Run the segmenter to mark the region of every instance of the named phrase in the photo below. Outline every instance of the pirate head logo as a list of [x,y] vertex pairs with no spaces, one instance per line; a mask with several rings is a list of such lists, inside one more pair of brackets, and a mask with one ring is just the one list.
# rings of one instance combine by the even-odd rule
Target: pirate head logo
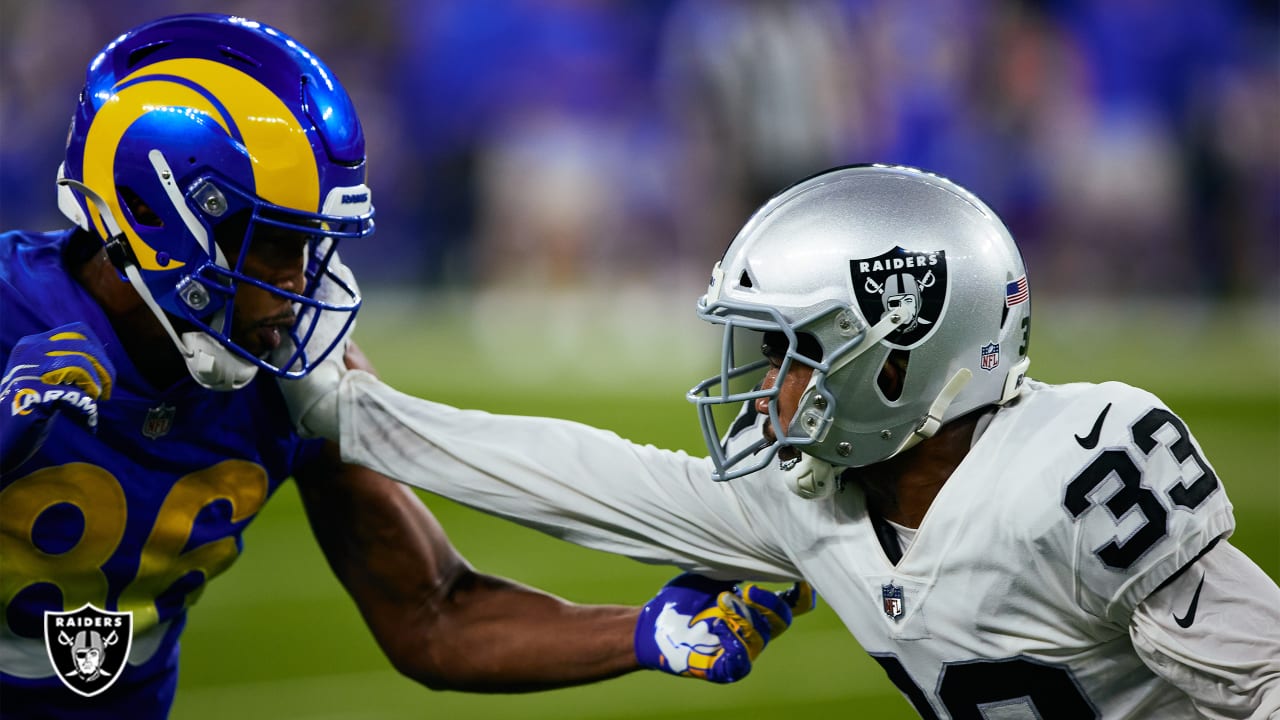
[[102,693],[117,680],[128,658],[132,639],[132,612],[113,612],[100,610],[90,603],[71,612],[44,612],[44,629],[46,649],[52,665],[62,681],[69,689],[85,697],[91,697]]
[[910,349],[926,339],[944,313],[948,299],[947,270],[944,251],[912,251],[898,246],[878,257],[850,260],[853,294],[864,317],[873,325],[889,312],[901,312],[906,318],[899,328],[886,338],[885,343],[898,349]]

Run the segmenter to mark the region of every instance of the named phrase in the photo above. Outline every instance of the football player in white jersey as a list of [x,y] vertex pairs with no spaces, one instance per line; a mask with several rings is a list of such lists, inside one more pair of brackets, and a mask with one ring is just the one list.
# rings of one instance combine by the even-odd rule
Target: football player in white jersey
[[[565,421],[465,411],[401,394],[367,374],[337,366],[284,388],[301,429],[340,440],[344,459],[582,545],[723,577],[810,581],[924,718],[1259,718],[1280,713],[1280,587],[1228,541],[1235,524],[1226,491],[1187,426],[1154,395],[1120,383],[1049,385],[1027,379],[1030,302],[1024,261],[1003,223],[979,198],[942,177],[906,167],[870,165],[834,169],[797,183],[771,199],[750,218],[714,269],[697,313],[725,330],[721,371],[692,390],[710,452],[706,459],[631,443],[611,433]],[[741,407],[728,431],[717,429],[715,407]],[[744,335],[764,352],[738,362]]]

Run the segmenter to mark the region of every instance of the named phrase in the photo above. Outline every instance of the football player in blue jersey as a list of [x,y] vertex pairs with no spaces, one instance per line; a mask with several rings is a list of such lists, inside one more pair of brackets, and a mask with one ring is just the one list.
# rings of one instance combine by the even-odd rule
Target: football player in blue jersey
[[[312,337],[320,318],[346,330],[361,302],[335,254],[340,242],[365,242],[374,228],[362,130],[348,95],[329,68],[300,44],[272,27],[234,16],[184,15],[147,23],[116,38],[93,60],[75,112],[58,186],[59,207],[76,225],[65,232],[0,234],[0,355],[3,359],[0,410],[0,702],[4,717],[164,717],[176,688],[180,633],[203,586],[238,558],[244,529],[283,481],[293,476],[322,549],[395,668],[431,688],[517,692],[594,681],[644,667],[726,683],[743,677],[766,642],[789,626],[793,608],[813,605],[806,587],[782,594],[689,575],[677,577],[645,607],[579,606],[507,580],[478,573],[456,552],[431,514],[409,489],[367,469],[343,464],[336,445],[296,434],[275,379],[305,377],[335,346]],[[345,354],[352,367],[368,369],[357,348]]]

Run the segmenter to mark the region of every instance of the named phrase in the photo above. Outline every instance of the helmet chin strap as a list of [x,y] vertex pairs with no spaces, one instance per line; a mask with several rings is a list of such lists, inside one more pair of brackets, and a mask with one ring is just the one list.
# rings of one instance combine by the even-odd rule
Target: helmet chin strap
[[[889,457],[894,457],[922,441],[931,437],[941,428],[943,418],[947,409],[973,377],[972,371],[967,368],[960,368],[943,388],[929,409],[924,419],[918,426]],[[997,404],[1003,405],[1009,402],[1020,394],[1023,382],[1030,363],[1030,359],[1024,357],[1011,369],[1006,378],[1001,397]]]
[[[134,262],[121,262],[116,266],[126,276],[135,290],[167,333],[180,353],[192,377],[203,387],[217,391],[228,391],[242,388],[252,381],[258,370],[256,365],[237,356],[204,332],[194,331],[178,334],[164,311],[155,300]],[[95,191],[78,181],[63,177],[58,180],[60,185],[68,186],[84,194],[96,207],[111,238],[108,243],[127,243],[125,237],[104,199]],[[221,318],[222,310],[214,318],[215,323]]]
[[72,181],[67,180],[65,174],[65,162],[60,164],[57,173],[57,204],[60,211],[70,220],[83,230],[91,232],[92,227],[84,211],[71,188]]
[[942,420],[947,409],[973,377],[972,371],[967,368],[960,368],[950,379],[940,392],[915,430],[906,437],[896,450],[885,459],[894,457],[926,439],[933,437],[942,425]]

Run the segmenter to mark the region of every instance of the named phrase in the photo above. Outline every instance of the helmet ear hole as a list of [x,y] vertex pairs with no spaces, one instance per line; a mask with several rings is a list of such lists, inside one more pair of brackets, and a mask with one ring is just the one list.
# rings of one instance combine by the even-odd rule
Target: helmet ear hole
[[244,247],[252,213],[248,209],[236,211],[230,214],[212,227],[215,241],[232,265],[236,265],[236,259],[240,257],[241,252]]
[[135,225],[156,228],[162,228],[164,223],[161,217],[131,188],[124,186],[119,186],[118,191],[124,207]]
[[877,377],[877,384],[885,399],[891,401],[897,401],[902,395],[910,354],[907,350],[893,349],[888,356]]

